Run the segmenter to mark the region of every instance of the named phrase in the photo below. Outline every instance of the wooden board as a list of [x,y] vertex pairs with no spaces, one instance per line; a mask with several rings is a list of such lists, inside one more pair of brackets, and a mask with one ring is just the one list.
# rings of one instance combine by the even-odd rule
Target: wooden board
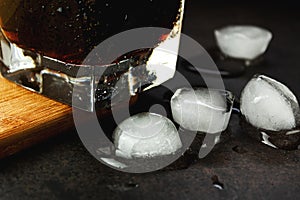
[[73,127],[71,107],[54,101],[40,95],[27,90],[8,81],[0,75],[0,158],[11,155],[21,150],[39,142],[69,129]]

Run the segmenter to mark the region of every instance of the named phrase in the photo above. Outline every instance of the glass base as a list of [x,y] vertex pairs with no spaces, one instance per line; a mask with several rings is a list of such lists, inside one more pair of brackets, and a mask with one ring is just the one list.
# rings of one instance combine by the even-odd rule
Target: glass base
[[[174,76],[176,68],[177,55],[170,54],[168,57],[163,50],[157,47],[164,46],[169,42],[171,46],[175,44],[179,48],[180,29],[176,28],[177,32],[174,36],[174,29],[168,38],[155,48],[139,50],[135,52],[131,52],[127,58],[123,57],[120,61],[104,66],[97,66],[69,64],[34,52],[22,49],[6,40],[6,39],[0,32],[0,66],[2,75],[9,80],[23,87],[58,101],[87,111],[92,112],[98,109],[111,107],[111,102],[117,103],[123,100],[127,100],[129,96],[134,96],[138,92],[145,90],[160,84],[168,80]],[[162,71],[161,65],[168,70]],[[113,97],[118,99],[112,101]]]
[[[128,95],[134,95],[142,80],[135,81],[135,83],[129,82],[136,73],[133,69],[135,62],[132,58],[117,63],[104,66],[88,66],[72,65],[22,49],[8,42],[2,38],[1,43],[1,72],[4,77],[13,82],[32,91],[43,95],[60,102],[80,108],[87,111],[93,111],[96,109],[109,108],[111,105],[111,101],[114,96],[118,96],[118,101],[122,101],[122,99],[128,98]],[[145,63],[137,68],[141,76],[148,78],[142,81],[151,82],[155,80],[155,76],[151,75],[146,69]],[[119,82],[123,83],[115,86]],[[123,92],[123,97],[119,94]]]

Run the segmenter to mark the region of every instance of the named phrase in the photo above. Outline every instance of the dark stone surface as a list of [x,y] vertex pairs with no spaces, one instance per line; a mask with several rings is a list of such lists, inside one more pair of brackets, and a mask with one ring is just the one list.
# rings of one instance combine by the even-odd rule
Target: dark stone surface
[[[275,150],[248,137],[239,125],[239,117],[233,114],[230,125],[232,133],[231,139],[215,147],[209,155],[186,169],[178,170],[166,170],[145,174],[127,174],[115,171],[101,164],[88,153],[80,142],[75,130],[57,137],[9,158],[0,161],[0,199],[300,199],[300,150],[294,151]],[[210,48],[214,46],[213,30],[224,25],[233,24],[251,24],[263,26],[271,30],[274,34],[274,38],[265,58],[265,65],[248,68],[243,76],[224,80],[227,88],[238,96],[241,90],[249,79],[256,73],[263,73],[285,83],[300,98],[300,65],[299,60],[300,42],[298,38],[300,34],[299,13],[295,5],[277,5],[269,7],[261,4],[205,4],[196,0],[188,0],[186,11],[185,27],[184,32],[195,39],[206,48]],[[187,72],[193,83],[201,85],[196,75]],[[217,189],[214,185],[224,186],[223,190]]]

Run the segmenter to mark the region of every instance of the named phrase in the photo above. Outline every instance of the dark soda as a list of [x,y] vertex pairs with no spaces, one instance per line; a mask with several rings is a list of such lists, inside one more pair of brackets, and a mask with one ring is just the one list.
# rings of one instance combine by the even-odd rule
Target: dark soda
[[126,30],[142,27],[160,27],[172,29],[176,21],[179,17],[182,4],[181,0],[128,0],[124,1],[116,0],[0,0],[0,25],[3,33],[9,41],[16,44],[20,47],[37,53],[69,63],[80,64],[93,48],[109,37]]

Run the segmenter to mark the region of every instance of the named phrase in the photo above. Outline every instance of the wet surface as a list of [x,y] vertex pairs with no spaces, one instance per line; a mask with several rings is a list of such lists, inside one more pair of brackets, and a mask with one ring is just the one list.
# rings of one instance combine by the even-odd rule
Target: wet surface
[[[188,167],[184,166],[180,169],[167,169],[147,174],[128,174],[116,171],[105,166],[93,158],[84,148],[75,133],[71,132],[63,136],[60,136],[10,158],[0,161],[0,193],[2,199],[16,199],[20,196],[24,199],[37,198],[42,196],[46,199],[120,199],[128,198],[135,199],[160,199],[164,198],[173,199],[197,199],[201,198],[206,199],[246,199],[252,199],[258,197],[264,197],[264,199],[276,199],[280,197],[287,199],[299,199],[299,174],[300,154],[299,150],[289,152],[281,150],[275,150],[244,135],[238,126],[239,132],[229,142],[218,144],[206,158],[191,163]],[[237,120],[236,115],[232,121],[231,126],[237,127]],[[236,153],[236,146],[242,147],[244,153]],[[214,176],[218,176],[218,181],[212,180]],[[224,190],[220,190],[216,184],[221,186]],[[193,154],[195,159],[197,154]]]
[[214,175],[214,177],[213,175],[211,179],[213,182],[213,186],[218,189],[221,190],[225,189],[224,188],[224,184],[220,182],[218,176]]
[[244,117],[242,117],[240,121],[242,128],[246,131],[248,135],[256,140],[276,149],[279,148],[279,149],[288,150],[298,150],[300,145],[300,127],[296,127],[296,128],[290,130],[274,131],[259,129],[251,125],[246,121]]
[[[92,157],[83,146],[74,129],[63,135],[59,136],[16,155],[0,161],[0,199],[147,199],[265,199],[300,199],[300,150],[290,151],[275,149],[256,141],[247,135],[245,130],[240,127],[238,115],[233,114],[230,124],[231,135],[229,140],[216,146],[210,154],[203,159],[193,161],[192,153],[189,166],[174,170],[167,169],[147,174],[129,174],[116,171],[105,166]],[[299,20],[299,14],[293,6],[275,5],[272,9],[267,5],[251,5],[243,4],[236,6],[229,4],[208,5],[200,3],[196,0],[190,0],[187,6],[185,29],[185,33],[193,37],[205,47],[209,48],[214,45],[213,30],[227,24],[248,23],[263,26],[273,31],[275,38],[265,56],[265,65],[249,67],[241,77],[225,79],[226,88],[234,93],[238,97],[241,90],[254,74],[263,73],[285,83],[295,92],[299,100],[300,92],[299,76],[300,72],[299,61],[300,43],[297,39],[300,33]],[[194,85],[202,85],[201,78],[193,72],[182,69],[183,73],[188,76]],[[158,90],[149,93],[148,101],[154,101],[161,94]]]
[[[236,59],[228,57],[221,53],[217,46],[215,47],[210,49],[206,49],[207,51],[213,59],[217,66],[219,71],[212,70],[208,68],[196,68],[192,65],[188,65],[187,68],[188,69],[194,72],[200,72],[207,75],[214,75],[219,73],[225,78],[232,78],[240,76],[244,74],[246,69],[246,67],[245,60]],[[252,62],[257,62],[257,60],[256,60]]]

